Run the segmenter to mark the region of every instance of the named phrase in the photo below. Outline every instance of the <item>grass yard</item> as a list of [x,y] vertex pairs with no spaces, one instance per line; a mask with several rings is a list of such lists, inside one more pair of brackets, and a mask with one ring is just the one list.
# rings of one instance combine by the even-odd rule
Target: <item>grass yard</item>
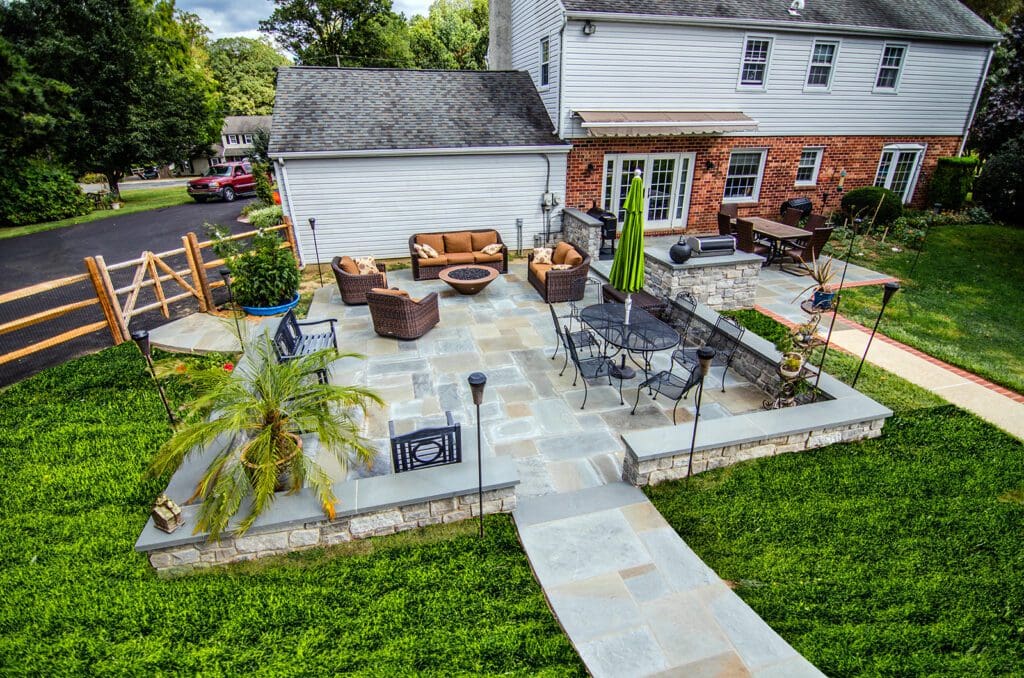
[[0,228],[0,240],[104,219],[116,216],[174,206],[191,202],[184,186],[175,187],[127,190],[121,192],[122,206],[120,210],[97,210],[87,214],[62,220],[9,228]]
[[[145,481],[140,477],[152,453],[171,434],[158,398],[134,345],[126,344],[49,370],[0,393],[0,590],[0,675],[323,675],[327,674],[384,675],[435,674],[584,675],[582,664],[551,614],[507,516],[489,516],[485,541],[475,538],[475,524],[443,526],[210,571],[171,580],[158,580],[143,556],[131,550],[153,500],[167,479]],[[184,402],[189,386],[174,375],[167,380],[172,401]]]
[[[904,287],[887,309],[879,330],[885,334],[937,358],[1024,394],[1024,307],[1017,296],[1024,287],[1024,229],[989,225],[936,227],[932,229],[912,278],[907,278],[916,252],[912,250],[892,251],[893,243],[882,244],[875,240],[859,239],[857,263],[900,277]],[[881,301],[881,293],[875,286],[844,291],[840,313],[870,327],[876,319]]]
[[[1024,530],[1024,445],[983,421],[898,378],[866,365],[858,386],[896,411],[880,439],[747,462],[646,490],[653,502],[689,545],[722,577],[733,582],[740,596],[802,654],[830,676],[1019,675],[1024,664],[1024,552],[1019,541]],[[831,351],[827,370],[848,381],[856,367],[856,358]],[[781,326],[753,312],[740,312],[741,321],[760,333],[778,331]]]

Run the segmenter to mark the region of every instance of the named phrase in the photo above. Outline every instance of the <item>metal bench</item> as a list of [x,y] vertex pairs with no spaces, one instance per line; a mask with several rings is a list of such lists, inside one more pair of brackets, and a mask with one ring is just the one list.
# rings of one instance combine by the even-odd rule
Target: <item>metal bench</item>
[[454,422],[451,411],[446,411],[447,426],[420,429],[400,436],[395,435],[394,421],[388,421],[394,473],[398,473],[424,467],[460,463],[462,459],[461,440],[461,424]]
[[[297,321],[293,311],[289,310],[282,319],[275,333],[273,343],[276,356],[279,362],[284,362],[331,348],[337,350],[337,343],[334,325],[337,321],[333,319],[301,322]],[[329,324],[329,331],[317,333],[307,333],[303,331],[302,327],[325,324]],[[325,368],[316,372],[321,383],[327,383],[327,372]]]

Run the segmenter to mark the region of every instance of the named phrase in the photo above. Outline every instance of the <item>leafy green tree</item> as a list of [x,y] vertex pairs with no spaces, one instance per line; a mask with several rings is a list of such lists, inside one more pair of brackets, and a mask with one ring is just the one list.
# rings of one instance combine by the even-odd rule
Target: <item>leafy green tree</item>
[[269,18],[260,22],[260,30],[273,37],[297,56],[300,63],[308,65],[366,66],[371,67],[407,67],[412,65],[404,20],[392,11],[392,0],[275,0],[276,7]]
[[197,33],[194,18],[176,16],[171,0],[23,0],[0,3],[0,31],[40,77],[61,82],[71,88],[68,102],[72,111],[51,132],[47,151],[80,174],[93,170],[105,174],[114,194],[127,168],[138,162],[166,163],[183,160],[196,148],[210,145],[218,136],[222,122],[216,85],[206,62],[201,32]]
[[1022,8],[1022,4],[1021,0],[962,0],[964,4],[979,16],[989,21],[996,20],[1005,22],[1010,20],[1014,16],[1020,12]]
[[272,113],[275,90],[275,74],[278,67],[290,65],[291,61],[275,49],[266,38],[256,39],[241,37],[216,39],[209,47],[210,65],[219,86],[226,115],[268,115]]
[[62,118],[68,116],[67,99],[71,89],[64,83],[41,77],[32,72],[26,60],[16,53],[9,42],[0,37],[0,142],[0,165],[6,165],[18,158],[29,156],[44,146]]
[[1024,135],[1024,14],[1016,18],[1006,31],[1006,39],[999,48],[992,65],[980,108],[971,130],[971,143],[984,159],[995,152],[1008,140]]
[[412,19],[409,32],[409,42],[418,67],[424,68],[481,70],[486,68],[486,54],[488,38],[488,19],[487,0],[437,0],[430,6],[427,17],[417,16]]

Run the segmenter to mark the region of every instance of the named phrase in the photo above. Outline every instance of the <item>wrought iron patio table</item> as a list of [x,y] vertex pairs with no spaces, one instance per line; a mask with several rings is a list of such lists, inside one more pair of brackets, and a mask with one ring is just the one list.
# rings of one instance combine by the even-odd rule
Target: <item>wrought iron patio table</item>
[[[655,352],[674,348],[679,342],[680,336],[674,328],[640,308],[634,306],[631,311],[629,324],[625,323],[625,305],[616,303],[605,303],[586,307],[580,311],[580,319],[590,327],[606,344],[616,348],[616,354],[620,351],[626,351],[634,362],[645,371],[645,378],[649,376],[651,366],[650,359]],[[636,361],[633,355],[639,355],[642,359],[642,363]]]

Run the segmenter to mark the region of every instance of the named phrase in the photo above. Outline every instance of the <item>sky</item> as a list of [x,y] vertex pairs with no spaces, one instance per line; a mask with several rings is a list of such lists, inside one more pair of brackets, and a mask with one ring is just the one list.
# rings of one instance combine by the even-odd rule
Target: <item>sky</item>
[[[210,30],[212,39],[238,36],[259,37],[258,26],[259,21],[266,18],[272,13],[274,5],[270,0],[177,0],[176,7],[181,10],[196,13]],[[426,15],[431,0],[393,0],[393,11],[404,14],[408,17],[418,14]]]

